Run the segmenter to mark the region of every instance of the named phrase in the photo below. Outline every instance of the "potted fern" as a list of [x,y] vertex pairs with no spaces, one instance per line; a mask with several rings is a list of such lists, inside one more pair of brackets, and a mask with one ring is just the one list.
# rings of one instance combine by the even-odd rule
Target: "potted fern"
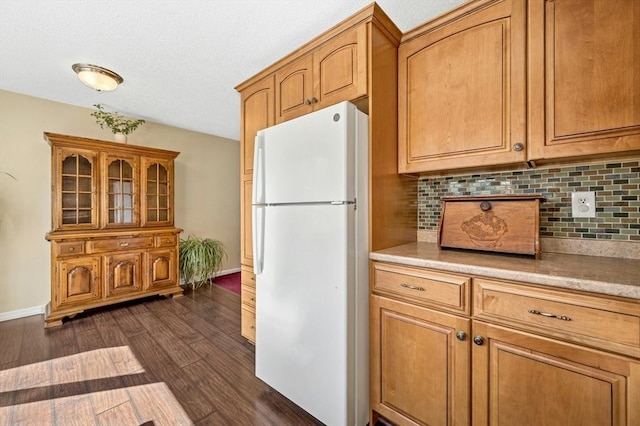
[[226,252],[223,245],[220,241],[208,238],[201,238],[190,234],[186,239],[180,239],[179,246],[179,259],[180,275],[185,286],[190,286],[195,290],[220,271],[223,258],[226,258]]
[[141,119],[129,119],[125,117],[117,112],[107,112],[101,104],[94,104],[94,108],[98,109],[90,114],[96,118],[96,122],[104,129],[106,127],[114,133],[116,141],[127,143],[127,136],[135,130],[141,125],[145,123],[145,120]]

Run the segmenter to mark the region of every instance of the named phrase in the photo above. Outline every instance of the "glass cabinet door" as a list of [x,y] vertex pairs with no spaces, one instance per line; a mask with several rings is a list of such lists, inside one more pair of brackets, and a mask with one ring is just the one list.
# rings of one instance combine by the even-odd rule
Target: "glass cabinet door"
[[137,158],[133,157],[119,157],[107,155],[105,159],[104,188],[104,213],[105,227],[137,226],[139,221],[138,217],[137,198]]
[[172,200],[173,194],[173,168],[171,162],[164,160],[142,158],[142,179],[144,191],[142,198],[143,226],[152,226],[169,225],[173,224]]
[[55,229],[66,228],[97,228],[96,199],[96,153],[89,151],[75,151],[64,149],[59,149],[53,163],[54,173],[58,178],[53,181],[58,186],[54,200],[53,223]]

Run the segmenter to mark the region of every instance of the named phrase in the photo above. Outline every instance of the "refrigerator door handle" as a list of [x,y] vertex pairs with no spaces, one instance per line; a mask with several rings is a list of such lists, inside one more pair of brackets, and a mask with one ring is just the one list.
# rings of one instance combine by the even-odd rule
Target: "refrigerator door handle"
[[264,203],[265,195],[265,183],[264,160],[264,135],[258,133],[255,138],[254,147],[254,161],[253,192],[252,196],[253,204],[260,204]]
[[258,275],[262,273],[264,260],[264,235],[265,213],[265,206],[253,206],[252,224],[253,232],[253,252],[254,274]]

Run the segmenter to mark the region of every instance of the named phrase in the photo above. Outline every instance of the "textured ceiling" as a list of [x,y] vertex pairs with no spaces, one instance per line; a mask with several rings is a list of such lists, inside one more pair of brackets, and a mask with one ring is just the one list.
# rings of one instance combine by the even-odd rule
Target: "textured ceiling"
[[[334,25],[369,4],[370,0],[30,0],[0,0],[0,89],[85,107],[100,103],[121,113],[159,123],[232,139],[239,139],[239,97],[234,87]],[[461,4],[464,0],[378,0],[378,4],[404,32]],[[126,80],[115,92],[97,92],[82,85],[70,67],[76,62],[96,64],[116,71]]]

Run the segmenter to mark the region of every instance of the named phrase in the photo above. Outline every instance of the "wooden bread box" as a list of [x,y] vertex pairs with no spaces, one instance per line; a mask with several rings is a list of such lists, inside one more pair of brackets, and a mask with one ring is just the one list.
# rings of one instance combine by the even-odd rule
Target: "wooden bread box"
[[493,195],[489,196],[442,197],[442,209],[438,234],[438,244],[440,248],[449,248],[466,249],[529,255],[540,258],[539,233],[539,209],[544,197],[537,195]]

